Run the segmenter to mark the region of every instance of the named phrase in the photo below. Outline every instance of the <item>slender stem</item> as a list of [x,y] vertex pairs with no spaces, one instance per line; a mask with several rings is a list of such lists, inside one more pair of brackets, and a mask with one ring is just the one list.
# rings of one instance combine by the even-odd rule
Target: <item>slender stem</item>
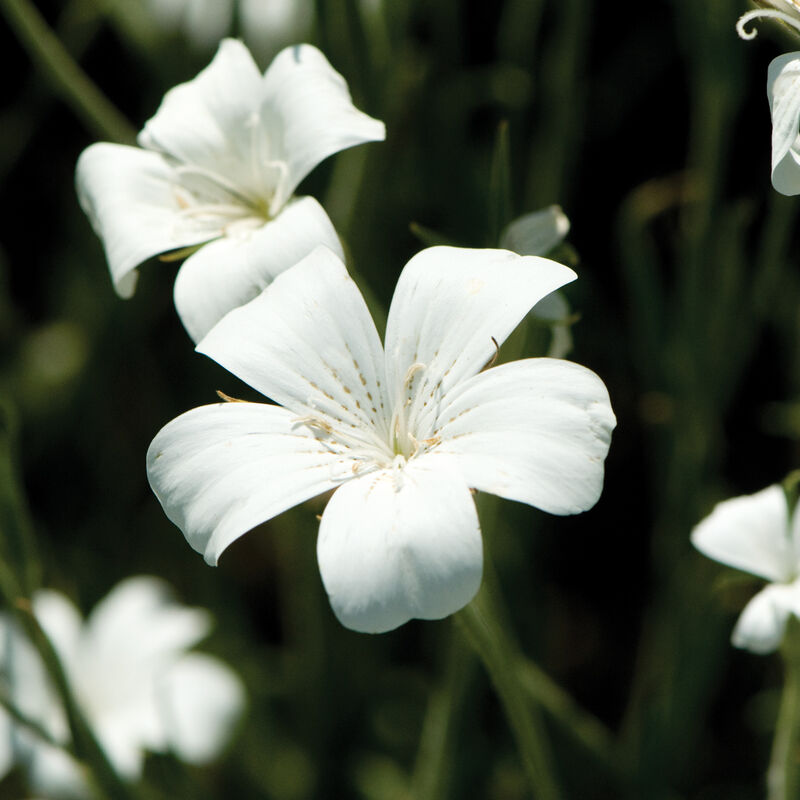
[[465,636],[483,662],[497,693],[513,735],[534,797],[540,800],[555,800],[561,797],[559,786],[552,769],[553,760],[543,722],[538,710],[528,700],[515,666],[519,658],[518,652],[503,630],[487,592],[486,586],[468,606],[457,614],[455,618]]
[[87,127],[99,136],[121,143],[135,143],[136,132],[127,120],[108,100],[75,61],[47,25],[39,12],[28,0],[0,0],[0,10],[14,30],[34,62],[59,92],[64,100],[82,120]]
[[538,703],[560,724],[561,728],[601,761],[613,772],[619,772],[618,748],[613,733],[595,717],[586,711],[573,699],[571,695],[548,676],[538,665],[527,659],[521,658],[518,667],[521,683],[531,699]]
[[454,748],[453,741],[457,715],[463,703],[467,686],[476,664],[475,657],[462,637],[455,636],[448,642],[443,682],[431,692],[421,732],[418,751],[413,773],[410,796],[417,800],[438,800],[446,796],[452,769]]
[[800,796],[800,625],[792,621],[787,632],[782,652],[784,661],[784,684],[777,721],[769,767],[767,773],[767,800],[794,800]]

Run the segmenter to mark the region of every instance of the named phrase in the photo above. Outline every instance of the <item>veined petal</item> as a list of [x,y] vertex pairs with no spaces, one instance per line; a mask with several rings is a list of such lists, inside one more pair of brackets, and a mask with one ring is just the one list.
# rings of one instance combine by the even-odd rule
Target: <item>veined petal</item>
[[278,138],[279,157],[287,166],[287,176],[273,202],[272,214],[285,202],[302,179],[319,163],[332,154],[360,143],[385,139],[385,124],[355,109],[346,82],[318,49],[306,43],[286,48],[277,55],[265,73],[261,115],[272,138]]
[[737,647],[744,648],[756,653],[765,654],[776,650],[782,641],[789,616],[798,605],[798,590],[795,586],[780,584],[772,584],[767,586],[752,598],[741,614],[732,634],[732,643]]
[[182,761],[198,764],[208,762],[218,755],[228,741],[245,708],[245,693],[240,679],[232,670],[216,658],[198,653],[189,653],[174,664],[159,683],[158,690],[160,708],[164,719],[168,745]]
[[314,198],[305,197],[291,201],[275,219],[267,222],[258,230],[224,237],[208,244],[187,259],[178,273],[174,289],[175,305],[185,327],[194,341],[198,342],[226,313],[252,300],[283,271],[297,263],[319,245],[324,245],[343,257],[339,239],[326,213]]
[[387,403],[384,396],[384,359],[379,337],[362,296],[338,256],[320,246],[295,266],[283,273],[256,299],[226,315],[199,344],[197,349],[270,398],[293,411],[296,416],[317,420],[316,432],[326,432],[328,426],[357,439],[367,446],[388,448]]
[[797,563],[789,527],[787,502],[781,486],[773,485],[752,495],[733,498],[719,503],[708,517],[701,521],[692,531],[691,540],[694,546],[705,555],[724,564],[773,581],[787,582],[793,578]]
[[147,453],[147,471],[150,484],[170,520],[180,528],[193,548],[204,555],[207,562],[215,566],[221,553],[236,539],[254,527],[293,506],[337,486],[342,477],[352,474],[350,463],[329,451],[307,427],[298,424],[295,413],[279,407],[249,403],[224,403],[194,409],[173,420],[156,435]]
[[569,220],[558,205],[553,205],[544,209],[532,212],[515,219],[506,227],[501,236],[500,247],[522,255],[544,256],[563,241],[570,229]]
[[317,548],[321,576],[335,614],[345,627],[362,632],[376,633],[391,630],[412,618],[439,619],[457,611],[470,601],[479,588],[482,571],[482,546],[477,514],[467,486],[456,475],[426,466],[423,457],[416,463],[408,463],[401,468],[377,471],[344,484],[334,493],[322,517]]
[[460,472],[469,486],[507,498],[526,503],[555,514],[571,514],[587,510],[596,502],[602,491],[604,464],[615,422],[606,387],[598,376],[584,367],[563,360],[540,358],[513,362],[490,369],[457,387],[446,397],[435,426],[435,436],[442,441],[425,457]]
[[798,129],[800,122],[800,53],[794,52],[785,54],[774,59],[769,66],[767,88],[772,118],[772,180],[774,188],[779,192],[786,195],[800,194],[800,144],[798,140]]
[[185,164],[203,168],[210,174],[224,178],[243,189],[253,184],[254,158],[259,148],[253,148],[259,135],[257,114],[262,91],[262,77],[249,51],[239,40],[224,39],[210,64],[193,79],[169,90],[156,113],[147,123],[139,135],[139,144],[143,147],[169,154]]
[[135,268],[150,257],[174,249],[202,243],[221,233],[192,226],[183,217],[180,196],[176,189],[179,183],[173,168],[163,156],[137,148],[107,143],[90,145],[81,155],[76,166],[76,184],[79,200],[95,231],[102,240],[115,288],[121,297],[130,297],[134,292],[137,276]]
[[[577,277],[572,270],[551,260],[532,256],[520,256],[505,250],[477,250],[448,247],[434,247],[422,251],[409,261],[399,278],[389,313],[386,332],[387,377],[393,402],[408,402],[409,427],[422,438],[428,435],[442,397],[455,385],[479,372],[532,306],[552,291]],[[413,377],[408,373],[414,364],[420,365]]]

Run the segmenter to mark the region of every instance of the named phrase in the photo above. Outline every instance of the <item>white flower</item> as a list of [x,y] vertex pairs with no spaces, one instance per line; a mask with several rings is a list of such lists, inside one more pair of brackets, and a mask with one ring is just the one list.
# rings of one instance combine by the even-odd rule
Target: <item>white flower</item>
[[353,107],[346,83],[314,46],[300,45],[282,50],[262,77],[246,47],[239,40],[223,40],[213,62],[194,79],[168,91],[158,111],[138,136],[141,148],[105,143],[94,144],[81,153],[75,177],[80,201],[103,243],[116,290],[123,298],[133,295],[139,264],[156,254],[204,245],[184,262],[175,283],[175,306],[189,334],[197,341],[227,312],[255,297],[273,278],[322,243],[341,254],[341,244],[326,213],[313,197],[291,198],[298,184],[320,161],[344,148],[385,137],[384,125]]
[[435,247],[420,252],[403,269],[389,310],[384,349],[363,299],[338,257],[321,247],[280,277],[253,302],[228,314],[196,348],[281,405],[234,402],[201,407],[180,416],[158,432],[147,454],[148,480],[169,517],[211,565],[233,541],[258,524],[311,497],[335,489],[322,517],[318,540],[318,558],[322,579],[337,617],[346,627],[365,632],[388,631],[412,618],[439,619],[466,605],[478,589],[482,571],[482,542],[470,487],[533,505],[555,514],[573,514],[590,508],[601,494],[604,462],[615,421],[604,384],[594,373],[573,363],[545,358],[518,361],[481,371],[533,304],[576,276],[570,269],[548,259],[518,256],[507,251]]
[[[770,64],[768,70],[767,91],[772,119],[772,185],[780,193],[786,195],[800,194],[800,61],[800,52],[791,52],[775,58]],[[758,9],[750,11],[740,17],[737,26],[738,34],[745,39],[753,39],[756,34],[755,30],[747,31],[747,25],[756,18],[776,18],[800,32],[800,5],[794,0],[769,0],[770,9]]]
[[[524,255],[546,256],[556,247],[563,242],[570,229],[570,222],[559,206],[553,205],[543,209],[529,213],[515,219],[504,229],[500,239],[500,247]],[[570,308],[562,293],[555,291],[543,298],[531,310],[531,315],[549,325],[551,333],[551,340],[547,355],[556,358],[563,358],[572,348],[572,337],[570,331]]]
[[[205,610],[180,606],[170,599],[167,585],[154,577],[142,576],[122,581],[97,605],[84,624],[76,607],[58,591],[40,590],[33,597],[34,614],[53,644],[82,711],[115,769],[126,779],[135,780],[142,772],[144,750],[175,753],[178,758],[200,764],[215,757],[226,743],[244,708],[244,693],[238,677],[218,659],[188,650],[207,635],[212,620]],[[14,704],[60,743],[70,742],[66,715],[36,650],[6,614],[0,617],[0,685],[4,683]],[[89,792],[80,766],[62,749],[42,741],[0,709],[0,777],[17,761],[24,766],[35,791],[49,797],[87,797]]]
[[782,640],[789,615],[800,616],[800,517],[796,508],[790,517],[786,497],[781,486],[773,485],[753,495],[738,497],[719,503],[708,517],[695,527],[691,536],[692,543],[703,554],[722,563],[766,579],[771,582],[750,601],[739,618],[732,637],[733,645],[759,653],[767,653],[775,650]]

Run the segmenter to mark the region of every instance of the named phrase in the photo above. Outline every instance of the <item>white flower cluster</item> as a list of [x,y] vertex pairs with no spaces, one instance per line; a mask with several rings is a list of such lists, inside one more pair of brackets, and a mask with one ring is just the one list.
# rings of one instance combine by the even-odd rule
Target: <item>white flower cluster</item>
[[[486,491],[557,514],[581,513],[598,501],[614,420],[606,387],[593,371],[557,358],[532,358],[489,367],[509,334],[530,311],[562,330],[550,347],[557,356],[569,350],[568,306],[555,291],[577,277],[570,268],[543,257],[565,237],[570,223],[554,206],[516,220],[504,231],[500,249],[427,248],[409,261],[397,282],[383,344],[361,294],[345,268],[340,240],[323,207],[313,198],[293,196],[299,183],[322,160],[344,148],[385,138],[384,124],[354,108],[346,83],[316,48],[303,44],[284,49],[262,75],[244,44],[226,38],[209,66],[189,82],[173,88],[138,136],[139,148],[101,142],[87,147],[76,164],[78,198],[103,243],[115,289],[123,298],[134,294],[138,267],[152,256],[184,261],[175,280],[176,311],[200,351],[263,393],[272,403],[224,402],[191,410],[163,427],[147,453],[148,478],[166,513],[211,565],[245,532],[300,502],[332,491],[320,524],[317,548],[321,576],[335,614],[346,627],[365,632],[386,632],[413,618],[439,619],[469,603],[482,582],[482,541],[472,490]],[[141,774],[145,752],[171,752],[188,762],[203,762],[220,753],[244,707],[240,680],[221,661],[190,650],[210,628],[206,612],[176,605],[158,578],[124,580],[83,622],[69,599],[44,589],[34,595],[32,613],[52,643],[78,705],[116,773],[132,781]],[[19,763],[29,774],[31,788],[47,797],[84,797],[91,794],[85,771],[72,755],[67,712],[40,655],[10,616],[0,617],[0,673],[10,713],[0,712],[0,773]]]
[[[484,490],[561,515],[588,510],[599,498],[614,419],[604,383],[588,369],[554,358],[524,360],[482,371],[514,328],[535,305],[539,315],[561,324],[569,312],[563,300],[537,305],[576,275],[568,267],[534,254],[438,247],[423,251],[409,262],[398,281],[383,346],[363,299],[344,266],[339,241],[322,207],[312,198],[291,198],[297,183],[323,158],[352,144],[385,138],[383,124],[354,109],[344,80],[315,48],[304,44],[281,51],[262,77],[242,43],[225,39],[211,65],[190,82],[172,89],[138,138],[142,148],[94,144],[79,159],[76,178],[81,201],[104,244],[117,290],[125,296],[133,291],[136,266],[151,255],[198,246],[181,267],[175,285],[176,309],[200,352],[209,356],[279,405],[225,402],[193,410],[168,424],[154,439],[147,456],[148,478],[167,514],[211,565],[236,538],[288,508],[327,491],[335,490],[322,518],[318,541],[318,563],[333,609],[344,625],[363,632],[388,631],[412,618],[439,619],[468,604],[481,583],[483,545],[470,489]],[[562,240],[569,226],[565,215],[555,207],[518,220],[505,231],[503,244],[522,253],[545,253]],[[562,353],[570,344],[562,335],[556,346]]]

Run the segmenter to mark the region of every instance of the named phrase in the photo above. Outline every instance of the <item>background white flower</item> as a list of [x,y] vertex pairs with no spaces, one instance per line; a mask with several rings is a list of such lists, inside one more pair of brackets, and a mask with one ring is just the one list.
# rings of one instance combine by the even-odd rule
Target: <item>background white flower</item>
[[[770,64],[768,70],[767,91],[772,119],[772,185],[780,193],[786,195],[800,194],[800,52],[791,52],[775,58]],[[758,18],[776,18],[800,33],[800,7],[792,0],[766,0],[763,4],[770,7],[750,11],[741,16],[737,24],[737,31],[743,39],[753,39],[757,32],[747,26]]]
[[281,51],[262,77],[247,48],[240,41],[225,39],[210,65],[193,80],[171,89],[139,135],[140,148],[106,143],[93,144],[82,153],[76,168],[76,182],[80,202],[103,243],[116,290],[123,298],[133,295],[138,265],[151,256],[202,245],[181,267],[175,283],[175,304],[185,327],[196,342],[228,311],[252,299],[277,275],[322,243],[341,254],[341,245],[327,214],[313,197],[291,198],[298,184],[319,162],[336,152],[359,143],[384,139],[384,125],[354,108],[345,81],[314,46],[298,45]]
[[773,485],[755,494],[731,499],[719,503],[708,517],[699,523],[692,532],[691,541],[703,554],[724,564],[766,579],[770,583],[753,598],[744,609],[733,632],[732,644],[759,653],[767,653],[776,649],[782,640],[790,613],[800,617],[800,518],[796,508],[790,517],[786,496],[781,486]]
[[[500,247],[524,255],[546,256],[555,248],[563,242],[570,229],[569,220],[558,205],[553,205],[546,208],[523,215],[510,222],[501,234]],[[572,348],[572,336],[570,330],[570,306],[561,291],[554,291],[541,300],[531,309],[531,315],[549,325],[552,338],[546,355],[555,358],[562,358],[568,354]]]
[[482,571],[482,543],[471,487],[533,505],[555,514],[572,514],[591,507],[601,494],[604,462],[615,422],[605,386],[595,374],[573,363],[547,358],[523,360],[481,371],[530,308],[548,293],[576,277],[569,268],[547,259],[520,256],[506,251],[436,247],[422,251],[406,265],[396,287],[387,322],[385,352],[362,297],[337,255],[321,247],[280,277],[253,302],[228,314],[197,347],[281,406],[229,402],[194,409],[163,427],[150,446],[147,461],[149,480],[166,513],[210,564],[237,538],[256,525],[313,496],[336,489],[323,514],[318,539],[318,565],[334,611],[344,626],[369,633],[389,630],[412,618],[439,619],[466,605],[478,589]]
[[[141,576],[122,581],[96,606],[84,624],[76,607],[63,594],[50,590],[38,591],[32,601],[35,615],[55,647],[78,703],[114,768],[126,779],[135,780],[142,772],[144,751],[169,752],[190,763],[203,763],[215,757],[226,744],[243,711],[245,701],[242,683],[229,667],[213,657],[188,650],[208,634],[212,619],[206,610],[181,606],[171,600],[167,584],[153,577]],[[36,650],[7,614],[0,616],[0,678],[15,705],[59,742],[69,743],[69,731],[64,711]],[[0,775],[18,761],[25,767],[32,789],[48,797],[87,797],[88,789],[80,766],[63,750],[40,740],[0,709]]]

